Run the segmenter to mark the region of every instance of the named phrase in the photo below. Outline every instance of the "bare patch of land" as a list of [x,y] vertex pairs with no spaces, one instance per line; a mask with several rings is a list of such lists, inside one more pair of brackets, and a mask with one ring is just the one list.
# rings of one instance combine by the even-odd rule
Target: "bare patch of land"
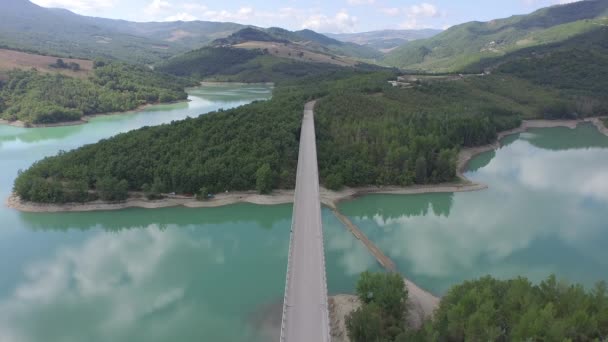
[[[86,78],[93,73],[93,61],[89,60],[56,57],[52,56],[47,56],[4,49],[0,49],[0,71],[5,72],[15,69],[28,70],[34,68],[41,72],[48,73],[59,73],[71,77]],[[80,71],[75,71],[68,69],[59,69],[50,67],[51,64],[55,64],[58,58],[63,59],[65,63],[76,63],[80,65]]]

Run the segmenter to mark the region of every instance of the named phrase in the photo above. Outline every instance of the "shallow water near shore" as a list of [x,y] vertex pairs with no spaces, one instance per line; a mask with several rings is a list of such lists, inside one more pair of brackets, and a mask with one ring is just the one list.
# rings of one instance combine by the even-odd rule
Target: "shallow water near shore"
[[[170,208],[152,210],[134,209],[106,212],[66,213],[21,213],[0,205],[0,342],[77,341],[266,341],[276,333],[275,327],[261,327],[258,318],[270,303],[282,303],[291,219],[291,205],[265,206],[239,204],[224,207],[200,209]],[[86,125],[30,129],[0,126],[0,197],[6,200],[19,169],[24,169],[40,158],[147,125],[156,125],[222,108],[228,108],[271,97],[271,88],[266,85],[233,85],[221,84],[189,89],[190,102],[150,107],[141,112],[95,117]],[[375,261],[350,233],[346,232],[329,210],[323,209],[323,215],[329,292],[334,293],[352,292],[358,274],[367,269],[378,269]]]
[[501,149],[481,154],[472,159],[465,175],[473,181],[487,184],[489,189],[477,192],[411,195],[371,195],[338,205],[341,211],[346,215],[395,262],[403,275],[420,286],[438,295],[443,295],[451,285],[489,274],[503,279],[523,275],[537,283],[553,273],[560,279],[581,283],[588,287],[601,280],[608,281],[608,201],[608,138],[600,134],[592,124],[581,124],[576,129],[562,128],[531,129],[527,132],[506,137]]

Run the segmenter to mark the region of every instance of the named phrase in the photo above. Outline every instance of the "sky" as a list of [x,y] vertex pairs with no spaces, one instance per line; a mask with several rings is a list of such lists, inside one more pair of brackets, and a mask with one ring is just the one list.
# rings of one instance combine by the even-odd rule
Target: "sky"
[[539,8],[562,3],[574,2],[571,0],[333,0],[329,1],[311,0],[225,0],[221,1],[199,0],[31,0],[36,4],[46,7],[60,7],[85,15],[142,22],[147,21],[205,20],[210,21],[225,21],[267,27],[276,26],[294,30],[306,28],[325,33],[346,33],[361,32],[384,29],[417,29],[428,28],[445,29],[453,25],[474,20],[484,21],[507,17],[512,15],[529,13]]

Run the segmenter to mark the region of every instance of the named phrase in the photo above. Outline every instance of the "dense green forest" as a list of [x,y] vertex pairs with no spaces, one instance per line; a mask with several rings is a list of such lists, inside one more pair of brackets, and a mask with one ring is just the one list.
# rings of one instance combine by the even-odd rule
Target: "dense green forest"
[[498,280],[488,276],[474,281],[467,281],[451,288],[441,300],[440,304],[432,319],[427,321],[419,331],[405,327],[405,323],[407,292],[399,275],[371,274],[366,272],[362,274],[357,284],[357,294],[362,303],[362,307],[347,317],[347,328],[352,342],[383,341],[564,341],[603,341],[608,335],[608,294],[605,282],[601,282],[588,292],[580,285],[570,285],[559,281],[553,276],[537,285],[522,277],[509,280]]
[[[360,81],[355,78],[339,83],[329,95],[319,101],[316,110],[316,124],[320,175],[326,187],[376,185],[404,185],[434,183],[454,180],[457,154],[460,148],[486,144],[495,140],[497,132],[517,127],[523,119],[550,117],[570,117],[573,112],[568,109],[576,107],[576,101],[565,98],[560,90],[543,87],[506,74],[465,78],[457,81],[435,82],[424,82],[410,89],[393,88],[378,80],[358,89],[348,87],[354,85],[360,86]],[[593,115],[595,107],[579,110],[578,115]],[[606,104],[606,99],[599,98],[593,101]]]
[[132,110],[143,104],[184,100],[188,97],[183,88],[194,84],[192,81],[153,71],[145,67],[136,66],[113,62],[112,63],[96,62],[93,76],[86,80],[68,77],[58,74],[43,74],[34,70],[26,71],[17,70],[10,72],[6,81],[0,85],[0,103],[4,103],[4,108],[0,106],[2,118],[10,121],[19,120],[33,124],[45,124],[79,120],[85,115]]
[[[305,101],[320,98],[316,110],[317,145],[321,180],[326,187],[336,189],[342,186],[427,184],[454,180],[457,153],[461,147],[485,144],[494,140],[498,131],[516,127],[522,118],[542,117],[570,102],[562,96],[562,90],[545,87],[506,74],[464,78],[452,81],[422,81],[409,88],[392,87],[387,81],[396,77],[392,71],[374,72],[337,68],[336,70],[279,82],[271,100],[165,125],[140,129],[40,161],[17,177],[14,189],[23,199],[39,202],[64,202],[89,200],[100,194],[100,183],[105,190],[112,185],[120,191],[112,199],[124,199],[129,191],[144,191],[152,196],[164,192],[172,192],[203,195],[228,190],[258,190],[263,193],[278,188],[292,188],[294,184],[301,114]],[[580,115],[589,115],[593,112],[581,112]]]
[[438,72],[458,71],[485,58],[499,56],[528,47],[541,47],[546,44],[564,41],[607,24],[608,4],[605,0],[588,0],[544,8],[527,15],[521,15],[484,22],[476,21],[454,26],[432,38],[411,42],[388,53],[384,61],[386,64],[413,70],[422,70]]

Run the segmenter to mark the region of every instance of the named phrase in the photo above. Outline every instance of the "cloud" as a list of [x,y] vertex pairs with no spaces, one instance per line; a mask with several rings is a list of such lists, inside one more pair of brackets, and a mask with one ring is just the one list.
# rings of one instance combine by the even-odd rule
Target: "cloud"
[[68,9],[77,12],[89,12],[106,9],[113,8],[115,5],[115,0],[32,0],[36,4],[45,7],[56,7]]
[[[425,216],[407,211],[387,213],[378,208],[376,213],[353,217],[355,221],[367,229],[379,247],[398,262],[405,272],[434,286],[480,276],[486,273],[511,277],[520,274],[523,267],[527,276],[539,281],[556,270],[565,276],[573,276],[578,271],[561,262],[547,261],[529,262],[518,258],[537,242],[556,241],[551,243],[563,246],[563,258],[573,255],[589,262],[605,265],[605,253],[601,241],[606,216],[601,214],[608,208],[608,151],[593,148],[564,150],[557,152],[532,146],[526,139],[535,140],[533,134],[522,134],[521,139],[498,151],[491,163],[471,175],[475,180],[489,184],[490,188],[480,192],[455,194],[449,217],[435,213],[433,200],[429,200]],[[423,195],[436,200],[443,195]]]
[[348,4],[351,5],[357,6],[358,5],[371,5],[375,3],[375,0],[347,0]]
[[308,17],[302,24],[302,28],[311,29],[319,32],[348,33],[355,31],[355,27],[358,21],[357,17],[351,15],[343,10],[331,17],[321,14],[316,14]]
[[167,1],[163,0],[153,0],[153,1],[149,3],[149,4],[144,10],[145,13],[151,16],[156,16],[164,12],[172,9],[172,5]]
[[176,14],[165,18],[163,21],[191,21],[198,20],[198,18],[189,13],[183,12]]
[[401,23],[400,27],[406,29],[418,29],[430,26],[422,23],[421,24],[421,20],[426,19],[439,17],[441,14],[437,6],[429,3],[421,3],[410,6],[404,9],[407,19],[402,23]]
[[426,17],[436,17],[440,14],[436,6],[432,4],[426,3],[420,3],[422,4],[413,5],[409,8],[408,13],[409,15],[419,17],[419,16]]
[[[225,251],[221,246],[214,246],[218,241],[206,236],[193,236],[184,229],[161,230],[155,224],[144,228],[123,231],[119,234],[103,233],[95,234],[79,245],[58,248],[53,254],[25,265],[25,276],[16,286],[12,295],[0,297],[0,341],[87,341],[94,335],[105,341],[129,340],[166,341],[169,334],[179,331],[192,331],[202,321],[210,323],[204,327],[216,326],[220,329],[227,329],[226,323],[236,324],[231,318],[216,312],[207,312],[206,306],[208,297],[191,305],[198,298],[187,292],[188,287],[197,279],[188,268],[178,268],[165,272],[168,265],[186,264],[186,260],[203,259],[200,272],[221,269]],[[65,327],[58,329],[48,315],[83,316],[76,325],[66,323]],[[164,319],[150,319],[162,314]]]

